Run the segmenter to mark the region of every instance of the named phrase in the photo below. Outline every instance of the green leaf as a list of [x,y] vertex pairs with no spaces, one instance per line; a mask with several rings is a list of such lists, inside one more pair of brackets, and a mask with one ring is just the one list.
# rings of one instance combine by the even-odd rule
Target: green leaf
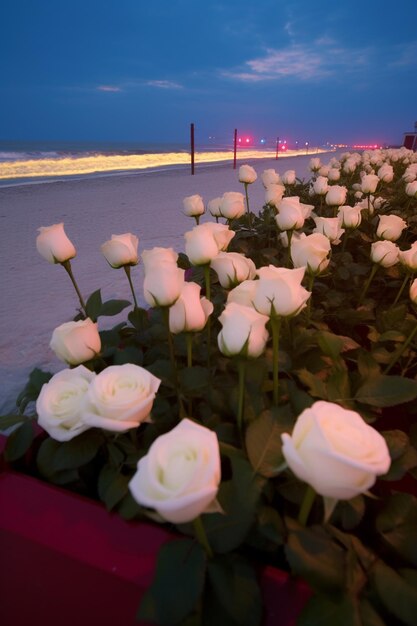
[[105,503],[107,510],[112,510],[122,499],[128,492],[129,477],[122,475],[116,468],[109,466],[104,466],[100,473],[98,483],[98,491],[100,499]]
[[9,462],[15,461],[23,456],[31,446],[33,439],[33,427],[32,420],[26,419],[19,428],[12,432],[7,438],[5,450],[5,459]]
[[392,462],[390,467],[387,473],[380,478],[384,480],[393,481],[400,480],[410,470],[417,467],[417,450],[410,444],[408,436],[402,431],[398,430],[386,431],[382,433],[387,442]]
[[260,486],[254,479],[254,474],[251,466],[241,453],[230,446],[221,445],[222,456],[226,453],[231,463],[232,475],[231,480],[222,481],[218,494],[218,499],[225,514],[214,513],[203,516],[203,522],[210,544],[216,553],[226,553],[238,547],[244,540],[255,520],[260,493]]
[[52,377],[51,373],[42,371],[38,368],[36,368],[30,373],[28,382],[23,390],[19,395],[16,401],[16,404],[21,412],[23,412],[29,402],[36,401],[43,385],[47,383]]
[[320,331],[316,335],[317,342],[323,353],[325,354],[334,360],[338,360],[344,344],[343,339],[332,333],[325,331]]
[[182,392],[187,396],[193,397],[199,395],[208,388],[210,380],[210,373],[207,368],[199,366],[183,368],[179,373],[179,380]]
[[368,351],[362,350],[359,352],[357,364],[359,372],[363,380],[365,380],[377,377],[380,375],[380,368],[377,362],[373,358],[371,354]]
[[98,316],[99,316],[102,304],[101,293],[100,288],[90,295],[86,303],[86,312],[88,317],[94,322],[96,321]]
[[326,533],[322,527],[306,528],[289,518],[285,520],[289,531],[285,552],[288,561],[294,573],[304,578],[314,589],[341,590],[345,584],[345,566],[344,551]]
[[264,506],[259,510],[258,523],[259,530],[264,537],[275,544],[277,546],[281,546],[283,543],[286,530],[282,519],[277,510],[270,506]]
[[363,517],[365,512],[365,499],[361,494],[349,500],[343,501],[339,501],[335,513],[335,517],[341,521],[342,527],[346,530],[350,530],[354,528],[359,524]]
[[90,430],[67,442],[59,442],[49,438],[42,442],[37,457],[37,462],[40,473],[46,477],[51,477],[60,472],[70,470],[75,470],[91,461],[96,455],[100,446],[103,442],[103,436],[100,431]]
[[27,420],[27,417],[24,415],[19,415],[10,414],[6,415],[0,416],[0,431],[3,431],[7,429],[17,425],[17,424],[21,424]]
[[176,626],[195,609],[203,590],[206,570],[206,556],[202,547],[194,541],[189,539],[181,539],[166,543],[159,551],[155,578],[150,588],[143,598],[137,617],[138,619],[155,621],[161,626]]
[[260,591],[255,572],[251,566],[239,555],[233,554],[225,556],[219,556],[208,563],[208,576],[215,595],[219,602],[235,623],[244,626],[259,626],[262,613],[262,603]]
[[257,419],[250,423],[247,429],[245,439],[248,456],[254,471],[265,477],[271,477],[275,476],[282,471],[282,466],[285,462],[282,452],[282,447],[281,434],[285,432],[291,433],[294,424],[294,420],[289,405],[283,407],[276,408],[263,412]]
[[299,379],[308,389],[310,394],[316,398],[328,400],[328,396],[326,384],[315,375],[306,369],[301,369],[296,372]]
[[382,560],[377,560],[370,573],[371,579],[374,587],[377,592],[382,603],[392,615],[401,620],[408,626],[415,626],[417,613],[417,587],[411,583],[398,572],[387,566]]
[[135,346],[129,346],[115,351],[113,365],[121,365],[127,363],[131,363],[142,366],[143,362],[143,353],[141,349]]
[[103,303],[97,316],[113,316],[118,314],[126,308],[126,307],[131,306],[131,302],[126,300],[110,300]]
[[365,382],[356,393],[355,398],[358,402],[371,405],[377,407],[389,407],[393,406],[414,400],[417,396],[417,381],[399,376],[395,376],[381,375]]
[[376,522],[376,527],[386,543],[402,557],[417,567],[417,498],[409,494],[397,493],[392,495],[386,503],[383,510],[378,516]]
[[128,315],[128,319],[133,326],[139,331],[142,331],[149,327],[150,323],[149,324],[148,310],[141,308],[134,308]]
[[308,602],[303,609],[297,621],[297,626],[365,626],[360,618],[357,605],[353,598],[346,596],[332,598],[322,595],[314,595]]

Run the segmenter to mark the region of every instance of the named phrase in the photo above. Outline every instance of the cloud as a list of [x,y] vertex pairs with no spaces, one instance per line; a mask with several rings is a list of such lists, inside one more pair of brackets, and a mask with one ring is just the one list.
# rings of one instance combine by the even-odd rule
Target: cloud
[[166,80],[150,80],[145,83],[145,84],[153,87],[164,89],[182,89],[182,85],[178,83],[172,81]]
[[412,66],[417,65],[417,41],[413,41],[415,42],[410,42],[401,46],[397,46],[393,52],[392,58],[388,64],[389,67],[393,67],[395,68]]
[[97,87],[98,92],[99,91],[106,92],[113,92],[113,93],[117,92],[121,92],[122,90],[121,88],[116,86],[110,85],[101,85]]
[[372,53],[371,49],[352,49],[337,47],[336,42],[327,38],[322,38],[310,45],[300,44],[293,44],[283,49],[267,49],[264,56],[246,61],[243,68],[232,71],[223,71],[222,75],[227,78],[250,83],[265,81],[275,81],[289,78],[301,81],[307,81],[325,78],[334,75],[342,69],[350,72],[368,65]]

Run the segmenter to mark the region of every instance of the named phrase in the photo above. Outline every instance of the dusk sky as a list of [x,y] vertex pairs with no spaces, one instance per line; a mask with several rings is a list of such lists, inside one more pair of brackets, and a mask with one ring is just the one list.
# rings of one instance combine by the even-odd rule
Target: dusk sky
[[377,0],[343,2],[300,0],[219,0],[201,2],[197,0],[5,0],[0,11],[0,43],[2,63],[0,87],[0,140],[15,140],[187,142],[190,122],[195,122],[197,142],[205,143],[210,135],[222,141],[232,136],[233,127],[259,138],[286,137],[289,141],[373,143],[401,144],[403,132],[412,129],[417,118],[417,1],[409,0],[386,3]]

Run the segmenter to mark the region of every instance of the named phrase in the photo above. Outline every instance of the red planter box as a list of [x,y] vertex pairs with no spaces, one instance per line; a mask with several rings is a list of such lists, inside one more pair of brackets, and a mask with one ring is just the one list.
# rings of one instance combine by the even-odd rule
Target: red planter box
[[[0,623],[4,626],[20,626],[34,624],[45,626],[70,626],[87,624],[105,626],[134,626],[136,613],[142,594],[150,584],[154,575],[157,553],[163,543],[177,537],[160,526],[143,523],[128,523],[115,514],[110,514],[99,504],[27,476],[11,472],[6,469],[0,474],[0,554]],[[265,609],[265,626],[293,626],[300,611],[310,594],[307,587],[292,580],[285,573],[266,567],[260,577]]]

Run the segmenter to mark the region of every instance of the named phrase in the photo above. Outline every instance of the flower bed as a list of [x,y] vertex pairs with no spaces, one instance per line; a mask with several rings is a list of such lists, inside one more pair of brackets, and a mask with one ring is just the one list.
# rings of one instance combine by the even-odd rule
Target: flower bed
[[[183,535],[160,546],[154,580],[141,599],[139,619],[164,625],[223,624],[255,626],[271,619],[259,567],[284,569],[308,583],[315,593],[300,614],[297,624],[414,624],[417,613],[415,531],[417,516],[416,481],[417,341],[417,226],[417,157],[405,150],[347,154],[323,166],[317,158],[311,160],[312,180],[304,184],[291,170],[280,177],[272,169],[262,173],[266,203],[257,214],[250,209],[250,187],[258,177],[249,165],[239,170],[244,193],[228,192],[207,204],[214,221],[199,222],[206,205],[198,195],[184,199],[184,211],[198,222],[185,236],[185,255],[158,247],[141,253],[145,271],[143,291],[149,310],[138,307],[132,270],[138,262],[138,239],[132,234],[114,235],[101,249],[112,268],[125,270],[134,302],[125,322],[108,331],[99,331],[100,316],[118,313],[131,304],[126,301],[102,302],[99,290],[84,301],[70,265],[77,251],[60,225],[42,228],[37,240],[38,251],[50,262],[62,264],[74,285],[81,306],[75,321],[61,325],[52,334],[51,347],[69,367],[54,376],[36,369],[17,402],[17,414],[1,418],[2,427],[17,426],[6,445],[5,459],[25,471],[103,502],[108,510],[140,525],[148,517],[156,524],[168,523]],[[46,431],[33,441],[34,422]]]

